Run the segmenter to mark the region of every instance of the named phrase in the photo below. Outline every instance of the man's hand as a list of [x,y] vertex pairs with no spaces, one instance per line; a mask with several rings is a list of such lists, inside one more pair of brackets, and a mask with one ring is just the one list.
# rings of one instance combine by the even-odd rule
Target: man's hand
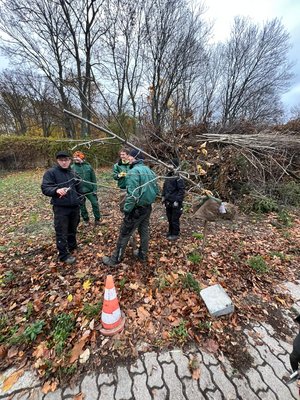
[[66,195],[70,188],[59,188],[61,189],[57,189],[56,192],[59,196],[59,198],[60,198]]
[[174,203],[173,201],[173,207],[176,208],[177,208],[179,204],[176,200]]
[[118,174],[119,179],[120,178],[125,177],[127,175],[125,171],[121,172]]

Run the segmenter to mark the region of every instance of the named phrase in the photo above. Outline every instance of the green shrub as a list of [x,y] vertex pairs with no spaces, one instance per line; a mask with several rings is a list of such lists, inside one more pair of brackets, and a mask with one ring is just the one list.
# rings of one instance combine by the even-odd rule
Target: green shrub
[[199,263],[202,259],[202,255],[197,252],[193,252],[188,255],[188,260],[193,263],[195,264]]
[[284,210],[280,210],[277,215],[277,219],[279,223],[282,227],[291,227],[293,224],[293,220],[291,216],[289,215],[288,211]]
[[73,330],[75,326],[75,322],[74,317],[72,314],[61,313],[54,318],[53,323],[54,327],[53,328],[53,332],[52,337],[55,347],[56,353],[59,355],[63,352],[66,342],[68,338]]
[[[47,138],[25,137],[0,135],[0,169],[11,170],[19,170],[41,167],[47,168],[55,163],[55,154],[61,150],[67,150],[72,154],[75,145],[85,153],[87,159],[95,168],[106,165],[109,162],[114,161],[117,157],[117,153],[120,147],[120,144],[103,144],[99,145],[99,143],[90,146],[84,145],[80,146],[80,142],[71,140],[59,141],[52,138]],[[84,144],[87,140],[82,141]]]
[[191,290],[197,293],[201,290],[200,284],[199,283],[193,276],[189,271],[182,279],[182,283],[183,287]]
[[42,331],[45,324],[46,323],[42,320],[40,320],[33,323],[25,329],[24,333],[23,334],[26,340],[29,341],[34,341],[37,337]]
[[252,211],[256,212],[257,213],[267,213],[274,212],[278,211],[279,208],[277,203],[275,199],[268,197],[262,196],[255,199],[254,200],[252,204]]
[[259,274],[263,274],[269,272],[269,269],[265,261],[262,256],[258,255],[256,256],[252,256],[247,262],[248,265]]
[[300,184],[294,181],[290,181],[284,183],[277,186],[275,190],[275,194],[281,204],[293,206],[299,206],[300,204]]

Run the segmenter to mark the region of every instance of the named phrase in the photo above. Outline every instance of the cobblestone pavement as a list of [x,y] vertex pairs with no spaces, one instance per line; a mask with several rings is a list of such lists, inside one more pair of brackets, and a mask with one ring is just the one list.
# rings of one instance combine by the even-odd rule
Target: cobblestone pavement
[[[253,358],[252,365],[245,373],[240,373],[232,367],[229,361],[223,357],[216,358],[213,354],[208,353],[196,347],[191,348],[187,353],[177,350],[161,353],[150,352],[143,354],[132,366],[118,366],[113,373],[102,373],[86,375],[76,387],[61,389],[47,394],[43,394],[37,378],[28,371],[24,373],[10,390],[5,393],[1,390],[4,379],[12,374],[12,370],[8,370],[0,376],[0,399],[19,400],[54,400],[58,399],[111,400],[123,400],[127,399],[142,400],[161,400],[165,399],[176,400],[186,399],[191,400],[205,399],[210,400],[254,400],[258,399],[269,400],[282,400],[299,399],[298,390],[295,383],[287,385],[282,377],[290,375],[289,355],[294,337],[288,339],[289,343],[280,339],[274,330],[270,325],[257,323],[240,333],[246,337],[247,350]],[[199,360],[200,376],[198,380],[193,379],[189,367],[189,360],[195,357]],[[294,327],[294,323],[290,315],[285,315],[287,326]],[[285,287],[293,293],[297,289],[297,297],[300,292],[299,287]],[[296,299],[296,306],[300,296]]]

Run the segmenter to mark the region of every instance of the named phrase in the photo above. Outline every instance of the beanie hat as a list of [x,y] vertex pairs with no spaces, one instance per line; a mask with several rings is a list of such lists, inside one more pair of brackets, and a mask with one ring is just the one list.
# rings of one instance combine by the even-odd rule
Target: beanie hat
[[84,153],[81,152],[81,151],[77,151],[73,153],[73,158],[80,158],[82,161],[85,157]]
[[70,154],[66,151],[59,151],[56,155],[56,159],[60,158],[64,158],[68,157],[66,158],[71,158]]
[[136,149],[132,149],[129,154],[131,156],[135,158],[135,159],[139,159],[143,160],[144,158],[143,153],[142,155],[141,150]]

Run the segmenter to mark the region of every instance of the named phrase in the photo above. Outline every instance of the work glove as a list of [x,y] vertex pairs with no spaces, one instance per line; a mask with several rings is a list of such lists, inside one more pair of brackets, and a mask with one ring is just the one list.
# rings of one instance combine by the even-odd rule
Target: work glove
[[173,201],[173,207],[176,208],[180,205],[179,204],[176,200],[174,203]]
[[120,178],[125,177],[127,175],[125,171],[121,172],[118,174],[119,179]]

